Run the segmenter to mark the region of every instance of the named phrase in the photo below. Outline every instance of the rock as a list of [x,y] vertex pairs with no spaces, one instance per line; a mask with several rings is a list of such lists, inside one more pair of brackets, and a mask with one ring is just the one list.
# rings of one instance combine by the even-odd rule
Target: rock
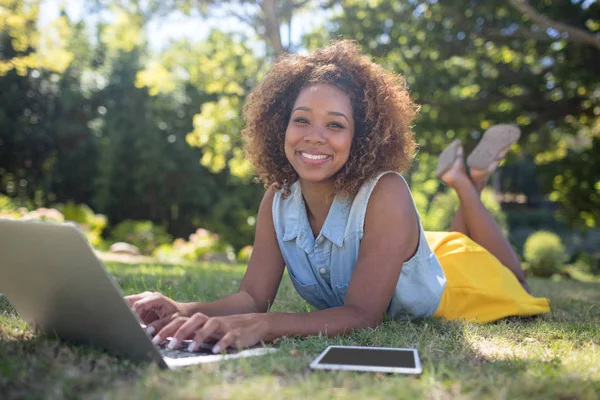
[[205,262],[216,262],[228,264],[233,264],[235,260],[234,256],[233,258],[227,255],[229,254],[223,253],[208,253],[200,258],[200,261]]
[[131,244],[123,242],[118,242],[111,245],[109,250],[111,253],[120,254],[137,255],[135,256],[140,255],[140,253],[139,249],[135,246]]

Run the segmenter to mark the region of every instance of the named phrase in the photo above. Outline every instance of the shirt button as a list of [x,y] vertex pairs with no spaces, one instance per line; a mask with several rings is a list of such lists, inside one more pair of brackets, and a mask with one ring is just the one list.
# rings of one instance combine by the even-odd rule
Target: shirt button
[[327,269],[325,268],[320,268],[319,272],[322,274],[326,274],[327,273]]
[[323,242],[323,237],[321,237],[316,241],[320,244]]

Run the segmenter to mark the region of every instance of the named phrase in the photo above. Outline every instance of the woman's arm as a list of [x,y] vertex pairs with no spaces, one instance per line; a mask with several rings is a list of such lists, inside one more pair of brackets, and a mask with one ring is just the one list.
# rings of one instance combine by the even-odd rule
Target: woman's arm
[[412,202],[408,187],[400,177],[391,174],[383,176],[376,186],[370,198],[365,219],[364,235],[361,244],[358,258],[343,306],[309,313],[277,313],[232,315],[210,318],[197,314],[188,319],[182,318],[173,321],[160,332],[161,337],[173,336],[176,340],[173,347],[188,337],[194,339],[190,349],[195,349],[204,341],[210,338],[221,338],[213,350],[217,352],[230,346],[244,347],[251,346],[262,341],[271,341],[282,336],[307,335],[321,334],[331,336],[350,333],[353,329],[375,327],[380,324],[390,302],[404,262],[412,257],[418,248],[419,232],[416,212]]
[[388,307],[400,275],[403,263],[411,258],[416,252],[419,242],[419,232],[417,215],[411,198],[410,191],[404,180],[394,174],[387,174],[380,179],[374,189],[369,201],[365,218],[364,235],[361,243],[357,262],[349,286],[344,306],[303,314],[282,314],[276,313],[264,315],[268,328],[267,336],[271,340],[278,337],[289,335],[302,335],[323,334],[330,336],[347,333],[356,328],[375,327],[380,324]]
[[205,318],[217,316],[224,316],[233,314],[264,313],[273,302],[284,270],[284,262],[277,241],[272,216],[272,205],[275,192],[270,188],[265,194],[259,208],[254,246],[247,270],[237,293],[233,294],[212,302],[201,302],[179,303],[159,293],[146,292],[125,298],[146,325],[155,332],[159,331],[177,317],[189,317],[195,314],[201,314]]
[[272,207],[275,191],[269,187],[262,200],[258,212],[254,245],[253,250],[246,273],[242,281],[238,292],[212,302],[195,302],[182,304],[184,315],[190,316],[195,313],[200,313],[210,316],[218,316],[249,313],[265,313],[274,301],[284,270],[284,261],[277,242],[272,215]]

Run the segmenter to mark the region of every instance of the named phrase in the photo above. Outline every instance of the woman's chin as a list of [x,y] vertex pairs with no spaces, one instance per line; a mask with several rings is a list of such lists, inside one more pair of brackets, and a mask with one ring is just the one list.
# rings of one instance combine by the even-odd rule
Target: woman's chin
[[315,184],[333,183],[334,179],[333,180],[333,175],[317,174],[299,174],[299,180],[304,183]]

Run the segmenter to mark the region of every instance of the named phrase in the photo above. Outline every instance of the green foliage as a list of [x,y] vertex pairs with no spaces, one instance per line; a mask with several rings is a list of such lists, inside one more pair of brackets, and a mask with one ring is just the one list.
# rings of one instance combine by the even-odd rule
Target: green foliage
[[62,209],[65,220],[71,221],[77,223],[84,233],[89,242],[95,247],[102,246],[103,243],[102,234],[107,225],[107,220],[106,216],[99,214],[95,214],[91,208],[84,204],[76,204],[72,202],[68,202]]
[[[82,33],[85,29],[83,24],[69,25],[70,35],[68,39],[69,50],[78,56],[61,75],[46,69],[29,69],[25,77],[13,70],[0,78],[0,171],[0,191],[7,194],[20,203],[31,203],[33,207],[41,207],[70,200],[89,203],[90,177],[94,175],[95,156],[87,123],[91,118],[91,107],[80,82],[85,67],[90,60],[88,38]],[[11,47],[10,37],[0,34],[0,59],[9,57],[17,51]]]
[[129,11],[123,8],[113,6],[111,10],[115,17],[114,23],[108,25],[102,30],[100,35],[102,42],[106,44],[108,48],[116,52],[130,52],[138,48],[143,44],[144,40],[142,29],[142,20],[143,16],[138,13]]
[[116,226],[112,231],[110,237],[113,242],[124,242],[135,245],[143,254],[152,254],[153,250],[162,244],[168,243],[172,241],[172,237],[167,233],[165,228],[154,224],[150,221],[125,220]]
[[9,196],[0,195],[0,212],[8,212],[16,210],[16,206]]
[[221,97],[218,102],[211,102],[203,104],[200,114],[194,115],[194,131],[187,136],[187,142],[192,146],[204,149],[201,163],[213,172],[221,172],[228,166],[231,174],[248,182],[252,176],[253,169],[250,163],[244,156],[243,151],[241,151],[240,134],[242,127],[242,121],[240,117],[242,106],[242,100],[237,97]]
[[235,260],[235,255],[233,252],[233,247],[220,238],[220,236],[205,229],[198,229],[189,236],[189,240],[178,238],[171,244],[163,244],[157,247],[152,254],[160,261],[173,263],[187,261],[195,262],[200,261],[219,261],[228,263]]
[[[223,235],[224,239],[239,248],[251,242],[254,230],[246,228],[248,218],[255,214],[263,191],[253,185],[245,185],[226,170],[218,174],[198,162],[209,150],[189,146],[186,140],[193,127],[193,116],[212,97],[187,82],[180,82],[175,91],[151,96],[146,88],[136,88],[136,80],[141,69],[141,48],[128,53],[120,52],[115,55],[114,67],[108,79],[111,83],[98,93],[96,99],[106,111],[98,116],[98,168],[92,200],[94,208],[107,215],[111,222],[117,223],[126,219],[147,219],[167,225],[170,233],[177,237],[185,236],[201,226]],[[232,125],[238,124],[239,118],[230,117]],[[132,120],[131,115],[144,116],[138,120]],[[240,134],[230,128],[232,136]]]
[[239,263],[246,264],[248,263],[252,254],[253,250],[253,246],[247,245],[249,246],[246,246],[241,249],[240,250],[237,255],[237,260]]
[[[186,142],[186,135],[194,129],[193,118],[203,104],[217,98],[183,80],[178,81],[176,90],[151,96],[146,88],[136,88],[136,79],[146,60],[145,40],[130,40],[136,35],[120,30],[126,25],[135,30],[141,21],[135,3],[132,7],[115,11],[117,28],[110,24],[98,24],[98,40],[91,39],[84,23],[70,24],[68,36],[68,49],[77,55],[62,74],[56,74],[42,68],[30,70],[28,76],[20,76],[13,69],[0,79],[0,193],[6,193],[17,205],[31,203],[34,208],[60,203],[88,204],[115,224],[128,219],[149,220],[166,226],[173,236],[186,236],[200,225],[222,234],[238,248],[252,242],[253,231],[246,221],[256,213],[262,191],[252,185],[245,186],[237,179],[230,179],[228,170],[216,175],[199,163],[204,153],[198,148],[192,148]],[[15,51],[11,46],[10,32],[0,32],[0,60],[11,58]],[[190,53],[187,65],[192,72],[199,61]],[[233,194],[235,199],[224,203],[220,199]],[[206,73],[218,74],[220,69],[211,67]],[[203,76],[197,75],[193,83],[199,86]],[[235,50],[239,57],[246,59],[248,54]],[[231,154],[239,154],[239,143]],[[185,54],[185,46],[181,46],[179,54]],[[172,65],[180,71],[175,58]]]
[[181,262],[183,260],[182,255],[173,245],[168,243],[164,243],[155,248],[152,252],[152,256],[160,262],[164,262],[173,263]]
[[[8,46],[13,50],[8,57],[0,57],[0,77],[14,71],[21,76],[26,76],[31,69],[42,68],[55,72],[63,72],[69,65],[74,57],[67,44],[68,38],[71,33],[69,23],[66,17],[62,16],[50,22],[41,33],[37,27],[41,0],[0,0],[0,41],[7,41]],[[0,47],[0,56],[3,51]]]
[[[376,61],[406,77],[415,101],[423,107],[415,128],[421,152],[438,154],[452,139],[463,139],[466,155],[476,144],[470,139],[479,137],[486,128],[495,123],[517,123],[522,130],[523,137],[508,160],[510,165],[514,153],[548,167],[526,174],[529,179],[514,179],[510,192],[527,194],[532,203],[551,191],[553,200],[559,201],[570,221],[584,227],[596,226],[599,196],[597,159],[598,149],[593,143],[600,135],[600,123],[596,111],[600,105],[597,89],[600,81],[596,66],[599,53],[597,48],[579,43],[574,39],[551,29],[543,30],[519,11],[503,2],[460,0],[452,2],[408,2],[400,0],[369,2],[345,0],[326,24],[327,37],[320,28],[304,42],[312,48],[326,44],[328,40],[341,37],[356,40]],[[580,2],[545,1],[531,5],[545,17],[568,24],[594,35],[591,29],[600,18],[600,5],[596,2],[584,7]],[[518,169],[516,177],[526,175]]]
[[[89,204],[115,224],[127,219],[146,220],[165,226],[174,237],[183,237],[203,226],[239,249],[253,241],[255,214],[263,191],[260,186],[248,184],[253,171],[243,156],[240,130],[244,127],[240,113],[245,97],[273,61],[262,6],[244,0],[245,23],[258,34],[211,31],[203,41],[181,40],[167,43],[158,55],[147,49],[148,22],[177,13],[206,17],[230,2],[88,0],[85,12],[96,12],[99,17],[70,21],[66,13],[44,25],[37,25],[40,1],[0,0],[0,192],[33,209],[60,203]],[[500,186],[503,191],[526,194],[530,208],[538,207],[547,194],[563,207],[558,216],[585,230],[597,226],[600,189],[597,160],[599,142],[597,48],[576,43],[573,37],[540,28],[504,2],[459,0],[455,3],[388,0],[366,2],[345,0],[329,2],[276,2],[280,26],[297,21],[292,14],[300,6],[309,13],[322,6],[324,23],[302,37],[303,48],[290,47],[290,51],[312,49],[340,37],[356,39],[376,62],[407,77],[414,100],[423,107],[415,128],[421,149],[415,170],[408,171],[417,204],[429,228],[442,228],[449,216],[439,212],[454,204],[452,199],[434,198],[439,185],[433,177],[435,155],[453,139],[462,138],[467,154],[483,130],[497,122],[519,123],[524,137],[509,155]],[[541,14],[594,34],[598,29],[599,3],[547,1],[533,5]]]
[[589,139],[590,144],[585,146],[581,149],[571,149],[557,162],[544,164],[540,169],[545,172],[544,177],[544,182],[547,188],[551,190],[550,195],[551,199],[561,204],[564,215],[566,219],[581,228],[590,229],[600,226],[600,156],[600,117],[597,123],[597,133]]
[[580,270],[584,272],[596,275],[600,275],[600,251],[594,254],[585,252],[579,253],[579,255],[575,263],[575,267]]
[[189,236],[189,240],[178,239],[173,242],[173,248],[179,252],[184,259],[191,261],[197,261],[204,260],[216,254],[224,254],[227,259],[234,260],[235,258],[232,247],[221,239],[220,236],[205,229],[199,229]]
[[200,113],[193,116],[193,129],[185,139],[190,146],[201,148],[203,153],[200,163],[214,173],[219,173],[227,168],[227,172],[247,183],[251,180],[253,170],[251,165],[244,155],[242,149],[241,135],[242,123],[241,112],[245,96],[263,72],[264,66],[260,59],[254,56],[246,38],[213,30],[204,42],[192,46],[184,42],[177,43],[162,54],[160,62],[155,61],[147,68],[137,74],[136,87],[149,87],[150,94],[169,93],[182,84],[181,79],[176,78],[182,68],[189,72],[188,81],[199,90],[211,96],[211,100],[204,103],[199,109]]
[[[420,210],[426,210],[425,212],[421,212],[421,216],[424,229],[430,231],[448,231],[459,205],[459,201],[458,197],[454,191],[450,190],[449,191],[440,193],[434,196],[430,204],[426,205],[420,204]],[[485,188],[482,193],[481,200],[503,232],[507,234],[508,228],[506,217],[494,195],[494,191],[490,188]]]
[[544,231],[539,231],[530,236],[525,242],[524,251],[524,257],[528,264],[528,268],[535,276],[546,277],[559,273],[563,270],[566,259],[564,246],[559,236],[553,233]]

